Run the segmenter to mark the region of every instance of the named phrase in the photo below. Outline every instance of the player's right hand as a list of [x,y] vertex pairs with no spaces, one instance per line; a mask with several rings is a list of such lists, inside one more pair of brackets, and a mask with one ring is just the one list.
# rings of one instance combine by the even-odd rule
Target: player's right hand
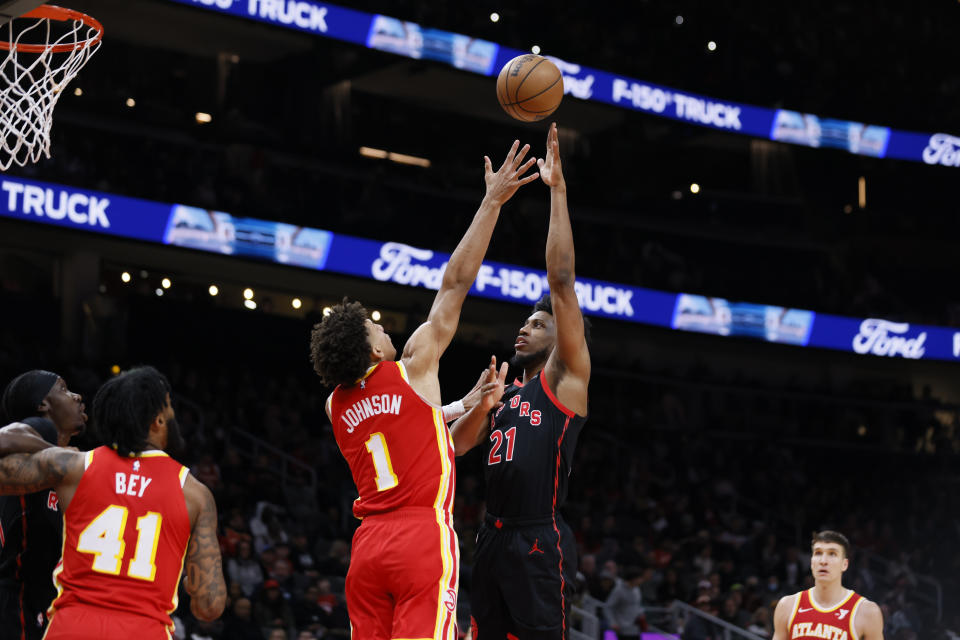
[[492,169],[490,157],[484,156],[486,191],[486,198],[499,207],[510,199],[520,186],[527,184],[536,180],[540,176],[536,172],[529,175],[523,176],[537,161],[535,157],[523,162],[523,161],[530,148],[530,144],[525,144],[518,152],[519,140],[515,140],[508,153],[503,164],[495,173]]

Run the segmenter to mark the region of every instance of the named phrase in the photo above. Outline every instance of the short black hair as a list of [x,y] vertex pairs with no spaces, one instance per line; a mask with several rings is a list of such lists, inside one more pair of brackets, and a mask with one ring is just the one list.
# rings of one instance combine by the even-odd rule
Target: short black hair
[[332,386],[340,385],[349,386],[362,377],[370,365],[370,355],[371,347],[366,326],[367,312],[361,303],[356,301],[350,302],[345,297],[342,303],[335,305],[312,330],[310,343],[311,359],[314,369],[324,384]]
[[[535,304],[531,313],[535,313],[539,311],[544,311],[553,316],[552,300],[550,294],[544,294]],[[589,318],[583,315],[584,337],[587,343],[590,344],[591,338],[591,328],[592,326]]]
[[146,450],[150,426],[159,413],[166,407],[171,387],[166,377],[152,366],[139,366],[124,372],[109,380],[98,389],[93,401],[92,420],[94,434],[102,443],[112,447],[122,456],[131,456]]
[[843,549],[845,558],[850,558],[851,545],[847,537],[838,532],[830,530],[822,530],[824,531],[814,532],[811,542],[811,549],[818,542],[839,544]]

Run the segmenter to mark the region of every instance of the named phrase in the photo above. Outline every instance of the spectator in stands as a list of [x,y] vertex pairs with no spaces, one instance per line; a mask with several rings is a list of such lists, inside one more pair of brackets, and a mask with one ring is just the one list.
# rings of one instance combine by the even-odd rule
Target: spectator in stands
[[[706,618],[690,613],[685,621],[683,629],[682,640],[712,640],[717,637],[718,627]],[[695,602],[695,606],[702,612],[709,615],[715,616],[717,612],[713,602],[708,595],[700,595]]]
[[295,619],[292,611],[276,580],[268,579],[264,584],[254,607],[254,621],[267,633],[273,633],[277,628],[293,633],[295,626]]
[[223,638],[231,640],[263,640],[263,634],[260,628],[253,620],[251,601],[247,598],[239,598],[234,602],[232,607],[223,618]]
[[629,567],[625,570],[623,578],[616,578],[614,586],[604,604],[604,615],[611,629],[615,632],[620,640],[638,640],[640,635],[642,620],[644,615],[642,596],[640,586],[644,578],[643,571],[637,567]]
[[243,594],[248,598],[252,596],[263,581],[263,573],[259,562],[253,556],[251,542],[241,539],[237,545],[237,555],[227,560],[227,573],[230,581],[239,583]]
[[755,610],[746,628],[749,631],[762,637],[769,638],[773,635],[772,615],[769,607],[761,606]]
[[237,546],[240,541],[245,541],[252,544],[252,537],[249,532],[247,526],[246,521],[240,508],[234,508],[231,511],[223,530],[223,535],[221,539],[221,545],[224,555],[228,556],[233,556],[237,554]]

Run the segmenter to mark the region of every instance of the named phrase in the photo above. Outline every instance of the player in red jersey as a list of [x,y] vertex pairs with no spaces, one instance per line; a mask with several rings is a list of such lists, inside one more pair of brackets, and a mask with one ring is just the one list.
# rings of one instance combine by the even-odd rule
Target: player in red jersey
[[53,574],[58,593],[48,613],[51,619],[45,639],[170,640],[173,627],[170,615],[177,607],[177,587],[186,561],[186,588],[191,597],[191,611],[200,619],[213,620],[223,612],[226,594],[218,542],[216,506],[210,491],[163,451],[183,443],[171,404],[169,382],[152,367],[139,367],[111,379],[98,390],[93,405],[93,420],[96,437],[111,444],[86,453],[55,447],[33,454],[10,455],[0,460],[0,494],[20,494],[55,487],[64,516],[63,559]]
[[[538,173],[524,176],[536,159],[524,160],[530,145],[518,150],[519,141],[515,141],[499,171],[493,172],[490,160],[485,157],[486,194],[471,224],[451,256],[427,319],[408,339],[400,361],[395,361],[396,350],[382,326],[371,322],[360,303],[344,301],[314,327],[311,337],[311,355],[315,370],[326,385],[337,385],[325,404],[337,442],[350,467],[359,496],[354,505],[354,515],[364,520],[355,534],[346,585],[346,596],[354,640],[420,639],[429,638],[453,640],[456,633],[455,619],[458,584],[458,541],[451,522],[454,493],[454,449],[440,409],[439,360],[456,332],[462,304],[479,270],[501,208],[521,186],[537,179]],[[505,364],[498,375],[493,359],[480,402],[472,410],[486,414],[502,393]]]
[[883,623],[882,614],[877,604],[842,586],[842,574],[848,568],[850,544],[845,535],[832,531],[821,531],[813,535],[811,566],[816,585],[811,589],[783,597],[777,605],[774,616],[774,640],[883,640]]

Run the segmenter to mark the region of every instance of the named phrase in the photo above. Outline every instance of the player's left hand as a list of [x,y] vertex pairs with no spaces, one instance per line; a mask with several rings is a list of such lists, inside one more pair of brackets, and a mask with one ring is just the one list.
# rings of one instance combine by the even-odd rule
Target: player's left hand
[[482,411],[487,412],[498,407],[504,392],[508,368],[508,363],[504,362],[497,372],[496,357],[492,355],[490,364],[484,375],[484,381],[481,387],[481,393],[480,404]]
[[565,188],[565,180],[563,174],[559,151],[558,130],[557,125],[554,121],[551,125],[547,138],[545,159],[538,159],[537,162],[540,176],[544,183],[553,188]]

